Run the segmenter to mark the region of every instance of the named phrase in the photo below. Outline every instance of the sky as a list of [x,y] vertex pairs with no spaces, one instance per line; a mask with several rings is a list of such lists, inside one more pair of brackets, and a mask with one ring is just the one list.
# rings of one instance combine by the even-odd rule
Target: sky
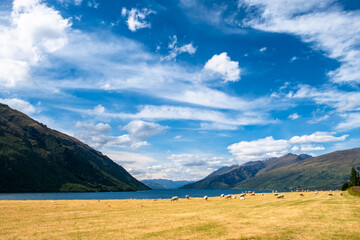
[[111,158],[140,180],[160,178],[176,180],[199,180],[220,167],[281,156],[288,153],[318,155],[334,151],[359,147],[360,135],[360,2],[353,0],[231,0],[227,1],[197,0],[1,0],[0,5],[0,101],[55,129],[77,138]]

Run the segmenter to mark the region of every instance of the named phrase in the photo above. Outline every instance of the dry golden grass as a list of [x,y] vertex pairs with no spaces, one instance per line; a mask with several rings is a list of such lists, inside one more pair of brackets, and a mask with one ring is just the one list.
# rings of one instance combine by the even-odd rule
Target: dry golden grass
[[285,193],[285,199],[277,199],[269,193],[262,196],[258,193],[255,197],[247,196],[245,200],[233,199],[209,198],[208,202],[200,198],[188,200],[184,199],[174,202],[167,200],[103,200],[99,202],[95,200],[39,201],[0,201],[0,239],[197,239],[342,239],[360,239],[360,198],[352,196],[345,192],[343,197],[337,192],[332,192],[334,196],[328,196],[328,192],[321,192],[317,195],[313,192],[305,192],[303,198],[297,193]]

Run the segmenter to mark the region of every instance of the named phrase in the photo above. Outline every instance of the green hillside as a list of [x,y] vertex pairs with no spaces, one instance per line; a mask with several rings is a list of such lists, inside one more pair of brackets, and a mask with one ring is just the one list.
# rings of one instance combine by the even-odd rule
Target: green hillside
[[18,111],[12,109],[6,105],[0,104],[0,192],[47,192],[90,191],[127,191],[144,190],[149,189],[148,187],[134,178],[123,168],[104,155],[76,139],[69,136],[48,128],[44,125],[35,121],[24,114]]
[[262,163],[262,169],[254,169],[251,176],[240,178],[235,177],[237,172],[242,169],[246,168],[246,164],[219,175],[209,177],[189,185],[184,186],[184,188],[225,189],[231,189],[272,190],[274,189],[279,190],[312,189],[340,189],[341,185],[348,180],[351,167],[360,167],[360,148],[334,152],[316,157],[312,157],[304,154],[300,155],[288,154],[282,157],[270,159],[263,161],[258,161]]

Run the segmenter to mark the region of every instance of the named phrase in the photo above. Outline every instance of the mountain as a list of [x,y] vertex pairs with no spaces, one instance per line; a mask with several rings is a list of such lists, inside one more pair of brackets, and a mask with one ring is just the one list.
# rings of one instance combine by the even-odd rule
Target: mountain
[[251,162],[218,174],[211,174],[207,177],[195,183],[186,185],[181,188],[210,189],[215,189],[270,190],[292,190],[304,188],[309,189],[339,189],[344,182],[348,180],[351,167],[360,167],[360,148],[356,148],[348,150],[339,151],[315,157],[304,154],[298,155],[292,154],[288,154],[282,157],[269,159],[263,161]]
[[123,168],[104,155],[76,139],[55,130],[51,129],[20,112],[12,109],[6,105],[0,104],[0,192],[53,192],[84,191],[125,191],[146,190],[150,188],[138,181],[133,177]]
[[149,179],[147,180],[142,180],[141,182],[153,189],[176,189],[185,185],[188,184],[192,183],[194,181],[175,181],[164,179]]

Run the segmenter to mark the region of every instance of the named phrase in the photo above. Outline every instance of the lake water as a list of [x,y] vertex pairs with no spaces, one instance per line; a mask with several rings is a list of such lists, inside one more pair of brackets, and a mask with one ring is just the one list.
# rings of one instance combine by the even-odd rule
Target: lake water
[[[212,190],[180,189],[173,189],[169,190],[154,190],[131,192],[97,192],[75,193],[0,193],[0,200],[72,200],[76,199],[80,200],[101,199],[103,200],[108,199],[160,199],[170,198],[174,196],[178,196],[180,198],[185,198],[186,194],[192,197],[202,197],[206,196],[210,197],[219,196],[222,194],[240,194],[244,190]],[[272,192],[270,191],[259,191],[262,192]]]

